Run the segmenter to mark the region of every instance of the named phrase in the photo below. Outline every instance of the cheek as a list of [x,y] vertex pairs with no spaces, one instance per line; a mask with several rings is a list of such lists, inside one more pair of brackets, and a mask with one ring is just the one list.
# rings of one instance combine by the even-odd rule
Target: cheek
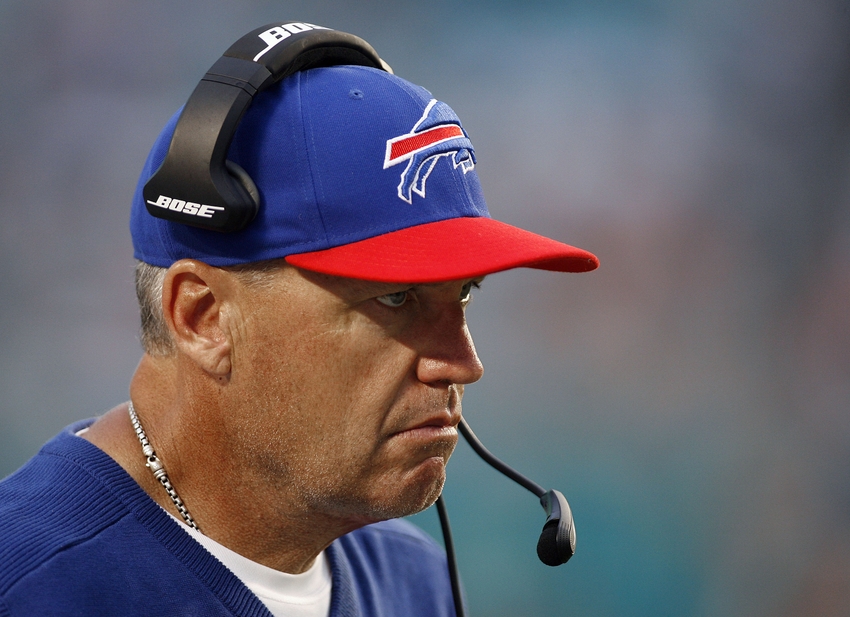
[[276,328],[262,328],[252,334],[256,344],[244,346],[248,350],[235,365],[234,379],[244,386],[241,390],[252,399],[261,398],[268,404],[278,405],[281,412],[290,416],[281,420],[309,426],[312,431],[348,431],[351,436],[375,432],[412,373],[414,354],[397,341],[383,335],[373,325],[354,323],[329,325],[316,329],[295,328],[284,322]]

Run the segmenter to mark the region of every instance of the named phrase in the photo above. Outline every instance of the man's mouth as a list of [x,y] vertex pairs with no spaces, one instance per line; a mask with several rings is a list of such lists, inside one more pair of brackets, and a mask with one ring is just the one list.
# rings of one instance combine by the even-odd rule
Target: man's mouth
[[448,440],[454,443],[457,439],[457,425],[460,420],[460,411],[453,413],[446,409],[441,412],[393,433],[392,438],[426,442]]

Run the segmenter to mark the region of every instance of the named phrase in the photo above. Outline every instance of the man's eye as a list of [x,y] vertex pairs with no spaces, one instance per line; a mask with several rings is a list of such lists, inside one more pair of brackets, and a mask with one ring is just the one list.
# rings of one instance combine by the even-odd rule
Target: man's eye
[[464,285],[461,291],[460,296],[460,301],[465,304],[471,301],[472,297],[472,289],[480,289],[480,283],[475,281],[471,281]]
[[402,291],[380,296],[376,298],[379,302],[387,306],[395,308],[402,306],[409,299],[408,291]]

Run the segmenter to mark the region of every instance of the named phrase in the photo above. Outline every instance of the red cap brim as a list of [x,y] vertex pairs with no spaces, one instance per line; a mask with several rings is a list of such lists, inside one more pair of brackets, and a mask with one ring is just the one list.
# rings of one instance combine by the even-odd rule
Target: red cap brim
[[308,270],[343,277],[384,282],[427,283],[473,278],[513,268],[522,267],[564,272],[585,272],[598,268],[599,260],[591,253],[489,218],[470,217],[449,219],[415,226],[326,250],[290,255],[285,260],[291,265]]

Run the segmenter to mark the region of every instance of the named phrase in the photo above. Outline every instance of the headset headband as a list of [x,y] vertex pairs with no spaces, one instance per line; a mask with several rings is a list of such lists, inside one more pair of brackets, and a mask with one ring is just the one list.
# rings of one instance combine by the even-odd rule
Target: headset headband
[[211,68],[196,87],[182,111],[164,161],[144,187],[143,196],[149,213],[156,217],[210,230],[229,232],[241,230],[256,216],[260,200],[256,187],[245,171],[225,158],[239,123],[257,93],[293,73],[314,68],[346,64],[368,66],[392,72],[368,43],[354,35],[300,22],[282,24],[270,24],[256,29],[237,40]]

